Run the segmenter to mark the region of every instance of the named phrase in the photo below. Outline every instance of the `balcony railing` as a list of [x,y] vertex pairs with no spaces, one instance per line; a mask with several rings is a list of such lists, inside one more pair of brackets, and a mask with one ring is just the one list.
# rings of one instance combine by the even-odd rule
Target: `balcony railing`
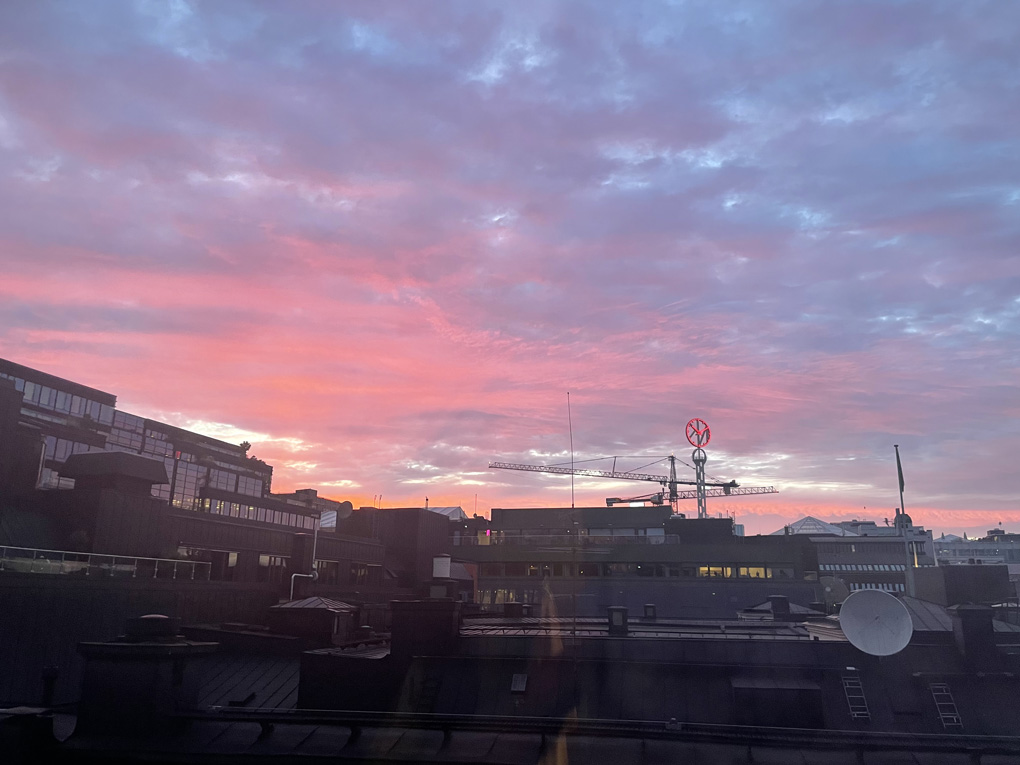
[[210,581],[211,562],[116,556],[76,552],[0,546],[0,572],[66,575],[107,578],[123,578],[169,580]]
[[584,548],[606,546],[679,544],[679,535],[639,536],[571,535],[528,535],[526,536],[495,536],[487,537],[467,536],[455,537],[453,541],[454,546],[500,546]]

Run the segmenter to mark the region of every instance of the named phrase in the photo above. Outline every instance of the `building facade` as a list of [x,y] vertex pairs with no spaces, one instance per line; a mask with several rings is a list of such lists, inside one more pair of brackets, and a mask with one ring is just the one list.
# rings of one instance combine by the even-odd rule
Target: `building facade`
[[908,516],[900,515],[904,522],[894,526],[880,526],[870,521],[850,521],[839,524],[830,524],[809,516],[790,524],[775,532],[771,536],[806,537],[816,549],[819,575],[841,582],[848,592],[869,589],[911,594],[911,572],[919,568],[936,566],[932,533],[922,527],[913,526]]
[[[47,522],[48,548],[147,559],[173,559],[208,563],[212,580],[264,584],[289,594],[289,577],[295,573],[317,572],[316,588],[328,592],[384,591],[383,545],[371,536],[318,530],[320,515],[327,510],[348,509],[308,489],[285,495],[271,494],[273,467],[248,455],[247,445],[236,445],[117,409],[114,395],[0,358],[0,454],[0,496],[21,497],[20,504]],[[150,479],[121,475],[123,471],[141,470]],[[141,462],[115,459],[116,454],[145,459]],[[0,540],[0,544],[25,545],[16,540]],[[75,486],[80,478],[89,485]]]
[[764,601],[772,594],[788,595],[791,602],[806,606],[818,600],[818,568],[814,548],[807,539],[734,536],[731,519],[687,519],[674,516],[669,507],[595,507],[575,508],[493,509],[490,528],[481,528],[477,520],[464,521],[454,535],[453,559],[478,565],[477,601],[484,607],[513,602],[532,604],[544,614],[597,615],[610,606],[625,606],[637,612],[650,604],[663,616],[725,617]]
[[146,456],[164,462],[170,482],[152,487],[153,495],[181,509],[190,510],[198,509],[203,488],[216,489],[238,496],[237,504],[242,504],[246,497],[266,497],[271,493],[272,467],[262,461],[249,457],[246,448],[154,420],[137,416],[117,409],[114,395],[0,358],[0,379],[8,379],[22,396],[19,424],[23,431],[35,434],[39,453],[39,468],[34,489],[73,488],[73,479],[60,475],[60,468],[70,455],[89,452],[120,451]]

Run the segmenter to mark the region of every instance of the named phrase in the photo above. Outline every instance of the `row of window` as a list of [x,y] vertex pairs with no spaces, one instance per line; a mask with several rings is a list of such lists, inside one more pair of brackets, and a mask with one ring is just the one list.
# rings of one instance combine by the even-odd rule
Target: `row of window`
[[132,431],[120,428],[113,427],[107,437],[107,444],[111,446],[119,446],[138,454],[142,451],[144,439],[141,433],[136,433]]
[[509,588],[498,588],[494,589],[478,589],[478,602],[485,605],[509,603],[529,603],[536,604],[542,602],[542,591],[535,589]]
[[201,510],[207,513],[279,525],[290,526],[296,528],[314,530],[316,519],[310,516],[280,511],[267,508],[222,500],[207,498],[201,501]]
[[850,584],[850,591],[867,590],[880,590],[888,592],[905,592],[905,585],[901,583],[857,583],[855,582]]
[[214,468],[209,470],[207,481],[207,485],[212,488],[230,492],[235,492],[237,483],[237,475],[231,472]]
[[626,563],[601,563],[591,562],[567,563],[483,562],[480,567],[480,575],[486,577],[602,577],[664,577],[769,579],[776,578],[789,579],[794,577],[794,568],[781,566],[702,566],[686,564]]
[[73,441],[68,439],[60,438],[51,435],[47,435],[44,440],[44,451],[46,460],[55,460],[61,462],[65,461],[70,454],[84,453],[93,449],[101,451],[98,447],[91,447],[87,444]]
[[114,411],[113,407],[86,398],[10,375],[0,373],[0,377],[13,380],[16,389],[24,393],[24,401],[44,408],[80,417],[88,416],[97,421],[107,425],[112,424]]
[[497,537],[524,538],[535,536],[543,537],[548,536],[566,536],[570,535],[591,536],[665,536],[665,530],[662,526],[637,528],[633,527],[580,528],[505,529],[493,530],[492,535]]
[[1011,552],[1015,552],[1016,548],[1007,548],[1003,550],[999,548],[983,548],[968,546],[954,549],[941,549],[938,551],[940,556],[950,557],[949,556],[968,558],[977,555],[990,556],[1003,555]]
[[[319,584],[354,584],[358,585],[381,583],[381,566],[356,561],[350,562],[316,559],[315,568],[319,575]],[[210,563],[210,579],[214,581],[237,581],[237,574],[239,553],[235,551],[179,546],[177,552],[177,558],[186,561]],[[289,557],[269,554],[259,554],[258,559],[258,567],[256,571],[256,580],[260,582],[279,583],[284,581],[289,563]]]
[[[319,575],[318,583],[327,585],[344,584],[358,585],[375,584],[380,584],[382,580],[382,567],[378,564],[369,564],[357,561],[353,561],[346,565],[339,561],[321,560],[316,559],[315,568]],[[347,575],[346,580],[344,576],[345,570]]]
[[114,428],[132,433],[143,434],[144,430],[144,418],[121,411],[115,411],[114,415],[113,424]]
[[[877,542],[872,541],[866,542],[826,542],[817,544],[817,549],[819,553],[840,554],[854,554],[859,552],[890,553],[903,552],[905,542],[901,541]],[[925,542],[915,542],[918,546],[918,553],[923,552]]]
[[819,569],[823,571],[858,572],[887,571],[905,571],[907,567],[903,564],[820,564]]

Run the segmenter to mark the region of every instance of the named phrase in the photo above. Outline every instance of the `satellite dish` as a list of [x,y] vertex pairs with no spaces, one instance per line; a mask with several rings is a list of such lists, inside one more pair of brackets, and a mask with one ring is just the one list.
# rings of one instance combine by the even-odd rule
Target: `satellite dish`
[[841,580],[835,577],[829,576],[822,576],[819,580],[822,589],[823,599],[830,613],[836,604],[842,603],[849,596],[850,592],[846,584]]
[[909,642],[913,632],[912,620],[904,604],[891,594],[878,590],[862,590],[853,593],[843,602],[839,615],[841,629],[851,644],[863,652],[875,656],[888,656],[900,652]]

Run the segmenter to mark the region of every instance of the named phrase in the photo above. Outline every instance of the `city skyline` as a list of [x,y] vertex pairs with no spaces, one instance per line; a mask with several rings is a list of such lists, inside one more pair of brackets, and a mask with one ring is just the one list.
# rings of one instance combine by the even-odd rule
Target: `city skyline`
[[[355,504],[460,505],[465,509],[570,504],[569,478],[487,470],[487,462],[569,463],[566,392],[570,392],[575,461],[616,454],[691,457],[683,426],[697,416],[712,426],[708,473],[749,486],[776,485],[781,494],[708,502],[757,534],[802,517],[890,519],[899,499],[893,443],[901,445],[907,510],[916,523],[948,533],[1020,524],[1014,451],[1020,439],[1020,208],[1016,30],[1020,10],[997,3],[809,4],[559,4],[406,6],[231,3],[177,3],[9,4],[0,18],[0,357],[116,394],[119,408],[237,443],[274,466],[274,491],[308,487]],[[576,480],[577,505],[650,492],[655,486]]]

